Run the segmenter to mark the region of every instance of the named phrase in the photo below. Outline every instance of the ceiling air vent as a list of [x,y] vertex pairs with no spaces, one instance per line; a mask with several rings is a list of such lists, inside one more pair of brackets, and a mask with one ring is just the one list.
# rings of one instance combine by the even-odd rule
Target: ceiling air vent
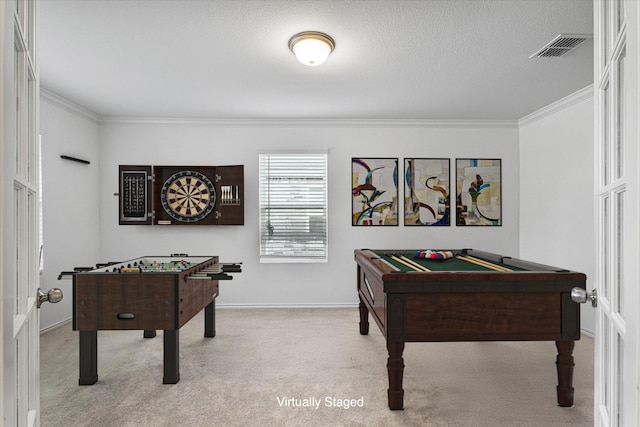
[[592,38],[592,35],[584,34],[560,34],[550,42],[531,56],[529,58],[540,57],[544,58],[555,57],[560,57],[565,55],[586,41]]

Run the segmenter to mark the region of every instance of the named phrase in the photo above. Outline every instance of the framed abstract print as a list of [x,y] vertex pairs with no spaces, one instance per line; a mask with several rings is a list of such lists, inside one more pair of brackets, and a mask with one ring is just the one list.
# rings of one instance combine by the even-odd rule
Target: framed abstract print
[[450,160],[443,158],[404,158],[404,225],[409,226],[417,225],[428,226],[450,226]]
[[352,158],[352,226],[398,226],[398,158]]
[[456,226],[502,226],[501,173],[501,159],[456,159],[456,189],[457,193],[456,204]]

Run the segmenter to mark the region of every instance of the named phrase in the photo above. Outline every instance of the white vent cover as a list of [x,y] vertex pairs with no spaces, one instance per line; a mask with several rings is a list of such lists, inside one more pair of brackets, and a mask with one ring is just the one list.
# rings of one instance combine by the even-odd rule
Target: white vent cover
[[559,57],[563,56],[580,45],[584,42],[592,38],[594,36],[587,34],[560,34],[545,46],[529,57],[529,58],[540,57],[544,58],[547,57]]

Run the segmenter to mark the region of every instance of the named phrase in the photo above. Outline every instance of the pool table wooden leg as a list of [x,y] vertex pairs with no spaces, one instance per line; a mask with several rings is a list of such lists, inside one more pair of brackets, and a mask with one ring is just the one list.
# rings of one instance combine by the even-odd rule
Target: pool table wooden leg
[[367,335],[369,332],[368,309],[360,297],[359,309],[360,317],[360,321],[359,325],[360,329],[360,334],[363,335]]
[[573,377],[574,365],[575,367],[574,359],[572,354],[575,346],[575,341],[556,341],[556,345],[558,352],[556,361],[558,378],[557,395],[557,401],[559,406],[564,407],[569,407],[573,406],[574,398]]
[[387,365],[389,381],[388,398],[388,405],[391,410],[403,410],[403,398],[404,392],[402,388],[404,364],[402,355],[404,348],[404,342],[387,342],[387,347],[389,356]]

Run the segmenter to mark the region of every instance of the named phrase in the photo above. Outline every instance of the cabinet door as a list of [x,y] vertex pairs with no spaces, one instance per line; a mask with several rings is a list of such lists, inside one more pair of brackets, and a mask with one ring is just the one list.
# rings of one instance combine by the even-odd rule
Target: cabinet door
[[152,171],[150,166],[141,166],[119,165],[119,225],[152,225],[152,211],[153,207],[152,202]]
[[244,170],[243,165],[235,165],[233,166],[216,166],[216,191],[218,195],[218,202],[216,206],[216,224],[221,225],[244,225]]

